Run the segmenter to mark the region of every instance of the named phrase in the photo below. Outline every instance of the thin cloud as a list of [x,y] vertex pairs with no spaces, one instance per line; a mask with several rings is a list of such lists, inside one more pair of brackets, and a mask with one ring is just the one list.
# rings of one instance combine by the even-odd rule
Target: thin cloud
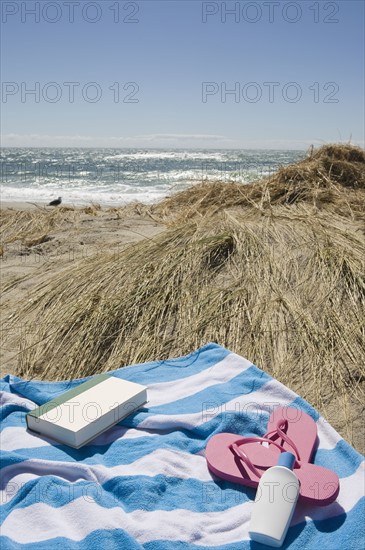
[[[172,148],[176,147],[197,148],[248,149],[306,150],[312,145],[318,147],[330,141],[318,138],[302,140],[289,139],[247,140],[232,139],[222,135],[208,134],[147,134],[132,136],[108,136],[100,137],[81,135],[59,135],[33,134],[22,134],[10,133],[1,136],[1,146],[6,147],[98,147],[113,148],[117,147],[144,148],[152,147],[159,148]],[[364,140],[351,139],[352,144],[364,147]],[[338,138],[332,141],[339,143]],[[343,140],[342,143],[348,143],[348,140]]]
[[218,141],[225,141],[229,142],[234,141],[226,137],[221,135],[201,134],[153,134],[149,135],[145,135],[137,136],[137,138],[143,139],[147,139],[152,141],[157,140],[173,140],[178,141],[195,140]]
[[234,143],[234,141],[224,136],[207,134],[151,134],[132,136],[114,136],[100,137],[80,135],[62,135],[18,134],[12,133],[1,136],[2,146],[16,146],[20,147],[35,146],[43,147],[56,146],[61,146],[66,147],[70,145],[75,146],[92,146],[96,147],[121,146],[141,147],[151,145],[157,146],[171,147],[180,143],[186,146],[191,146],[198,145],[203,146],[207,143],[214,143],[218,147]]

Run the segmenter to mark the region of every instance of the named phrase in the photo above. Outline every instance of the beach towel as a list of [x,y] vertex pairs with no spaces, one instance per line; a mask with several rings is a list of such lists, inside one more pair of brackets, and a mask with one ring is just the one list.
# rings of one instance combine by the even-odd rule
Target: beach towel
[[27,412],[86,380],[51,382],[26,380],[8,374],[1,381],[1,549],[66,550],[116,549],[121,550],[259,550],[267,547],[249,540],[248,531],[255,490],[217,478],[209,471],[204,454],[207,443],[213,435],[222,432],[259,436],[265,433],[269,416],[275,407],[288,406],[303,410],[315,420],[318,428],[319,444],[313,462],[334,470],[340,478],[340,492],[336,501],[325,507],[314,507],[298,503],[283,548],[298,549],[364,549],[364,457],[351,447],[310,404],[246,359],[214,343],[210,343],[186,356],[121,368],[111,372],[115,376],[146,385],[148,389],[148,403],[82,448],[77,450],[27,432],[25,418]]

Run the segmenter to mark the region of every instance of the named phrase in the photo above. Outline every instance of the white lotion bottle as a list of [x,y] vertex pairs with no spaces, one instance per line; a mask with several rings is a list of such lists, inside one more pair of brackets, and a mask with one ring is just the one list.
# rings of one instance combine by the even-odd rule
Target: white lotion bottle
[[249,532],[250,538],[254,541],[274,547],[281,547],[283,543],[293,515],[299,494],[299,481],[292,470],[295,462],[295,456],[289,452],[284,452],[280,454],[277,465],[266,470],[262,476],[258,487],[252,513]]

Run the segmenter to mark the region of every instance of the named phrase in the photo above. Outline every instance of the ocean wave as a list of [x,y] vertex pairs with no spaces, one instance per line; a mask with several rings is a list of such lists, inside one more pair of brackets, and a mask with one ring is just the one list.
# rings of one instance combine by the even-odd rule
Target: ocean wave
[[124,159],[131,160],[203,160],[209,159],[217,161],[221,161],[226,159],[226,155],[221,152],[187,151],[141,151],[139,152],[128,152],[120,153],[115,155],[105,156],[103,159],[107,161],[112,160],[120,160]]
[[248,183],[256,181],[275,172],[281,166],[303,158],[303,152],[278,151],[195,150],[87,149],[13,149],[9,148],[1,150],[1,180],[3,200],[18,201],[48,202],[54,196],[63,196],[64,200],[77,204],[84,204],[92,201],[104,204],[112,204],[137,200],[148,203],[193,184],[204,181],[215,181]]
[[[115,206],[127,204],[137,201],[147,204],[155,202],[165,197],[166,193],[156,189],[130,189],[122,191],[117,190],[113,191],[112,190],[104,191],[80,188],[78,189],[68,189],[62,191],[63,203],[66,205],[82,205],[94,203],[95,204]],[[48,204],[49,202],[60,194],[59,188],[47,188],[47,191],[40,189],[4,187],[0,187],[1,198],[2,202],[25,202],[34,203],[42,205]]]

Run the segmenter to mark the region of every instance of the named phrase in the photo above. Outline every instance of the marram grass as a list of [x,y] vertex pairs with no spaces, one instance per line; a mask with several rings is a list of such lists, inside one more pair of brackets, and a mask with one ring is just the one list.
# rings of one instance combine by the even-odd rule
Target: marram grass
[[[28,378],[59,379],[77,378],[114,369],[125,365],[186,354],[210,341],[214,341],[246,357],[298,393],[330,419],[337,412],[347,423],[341,433],[352,441],[350,416],[353,404],[363,401],[365,373],[365,321],[364,236],[365,156],[362,150],[348,146],[326,146],[304,161],[280,170],[271,179],[252,185],[205,183],[172,196],[151,207],[139,207],[147,214],[168,224],[167,230],[155,237],[133,244],[118,253],[105,251],[69,267],[32,290],[33,301],[18,305],[13,322],[29,323],[22,345],[17,373]],[[334,399],[341,412],[332,410]],[[69,211],[53,215],[78,215]],[[44,226],[36,228],[42,234],[46,233]]]

